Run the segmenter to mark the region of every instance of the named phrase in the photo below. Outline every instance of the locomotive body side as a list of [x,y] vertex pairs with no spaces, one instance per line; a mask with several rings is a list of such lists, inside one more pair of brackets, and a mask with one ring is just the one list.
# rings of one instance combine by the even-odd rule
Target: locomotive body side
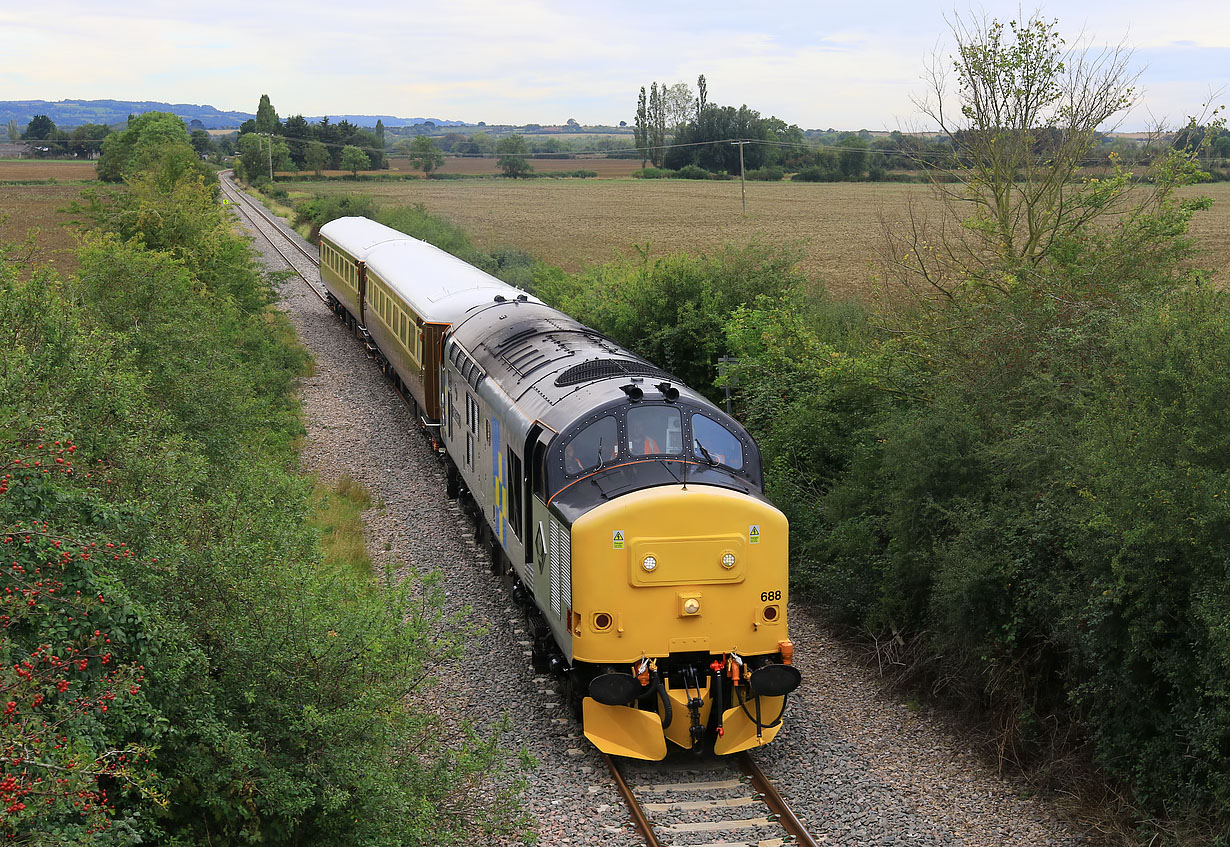
[[537,304],[498,302],[474,308],[450,333],[445,366],[450,409],[465,409],[452,420],[450,451],[464,459],[463,475],[515,577],[514,594],[533,610],[536,661],[562,675],[568,695],[582,711],[586,736],[604,752],[649,759],[663,758],[667,741],[686,748],[709,743],[719,755],[770,742],[779,730],[786,696],[798,683],[786,623],[788,531],[785,517],[763,498],[758,449],[745,430],[701,396],[559,312]]

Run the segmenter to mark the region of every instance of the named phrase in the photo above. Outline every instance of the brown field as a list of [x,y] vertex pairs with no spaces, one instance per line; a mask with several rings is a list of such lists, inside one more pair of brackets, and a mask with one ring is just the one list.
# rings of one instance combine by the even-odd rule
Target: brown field
[[[599,179],[620,179],[629,177],[640,168],[640,160],[609,159],[600,157],[590,158],[579,157],[571,159],[531,159],[530,163],[536,172],[543,173],[583,170],[596,171]],[[489,176],[495,176],[501,174],[495,158],[465,157],[447,156],[439,173]],[[409,175],[421,178],[423,174],[411,164],[408,158],[389,157],[390,168],[385,170],[360,171],[361,174],[374,176]],[[351,172],[340,170],[324,170],[323,175],[335,177],[348,176]],[[294,179],[295,173],[278,171],[277,176],[280,181]]]
[[28,235],[33,234],[35,251],[33,257],[37,261],[50,264],[64,274],[75,272],[78,265],[75,250],[77,243],[74,231],[69,224],[78,217],[58,211],[81,197],[84,187],[65,185],[0,185],[0,242],[23,245]]
[[[526,250],[543,260],[571,270],[623,256],[636,256],[636,248],[648,245],[652,255],[715,250],[727,243],[742,244],[754,239],[800,249],[803,269],[823,280],[833,293],[868,296],[875,290],[882,218],[902,218],[909,200],[927,203],[931,196],[923,185],[855,183],[747,183],[747,214],[740,213],[740,182],[562,180],[480,180],[434,181],[414,180],[359,184],[339,182],[283,184],[290,192],[366,193],[386,205],[421,204],[468,230],[480,247],[508,246]],[[1195,221],[1192,231],[1209,252],[1203,264],[1221,270],[1230,267],[1230,182],[1198,187],[1219,202]]]
[[82,161],[46,160],[12,160],[0,159],[0,182],[55,179],[66,181],[79,181],[92,180],[96,178],[95,162]]
[[[599,178],[605,179],[630,177],[632,173],[640,169],[640,160],[624,159],[611,159],[600,157],[586,158],[582,155],[569,159],[529,159],[535,172],[545,173],[565,171],[590,170],[597,172]],[[443,173],[496,175],[500,172],[495,158],[459,157],[448,156],[439,172]],[[390,172],[419,173],[407,158],[390,158]]]

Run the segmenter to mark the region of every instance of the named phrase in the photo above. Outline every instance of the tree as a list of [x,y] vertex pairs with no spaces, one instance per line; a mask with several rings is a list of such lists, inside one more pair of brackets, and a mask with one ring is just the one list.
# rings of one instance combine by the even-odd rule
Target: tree
[[209,152],[211,145],[211,140],[208,132],[203,129],[194,129],[190,136],[190,142],[198,154],[203,155]]
[[262,94],[259,103],[255,120],[256,132],[273,134],[281,130],[281,122],[267,94]]
[[867,170],[869,144],[858,136],[850,135],[838,143],[839,150],[838,154],[839,168],[844,179],[851,180],[859,180]]
[[527,176],[534,171],[527,159],[528,147],[524,136],[515,134],[506,136],[500,139],[496,146],[497,164],[505,177],[517,178]]
[[639,94],[634,126],[634,136],[635,144],[641,156],[643,169],[646,165],[649,155],[647,98],[646,89],[642,86]]
[[[147,112],[130,118],[128,126],[125,130],[107,135],[103,140],[97,171],[99,179],[106,182],[120,182],[150,165],[155,160],[163,156],[168,148],[182,148],[192,155],[189,137],[182,119],[173,114],[161,112]],[[212,179],[213,172],[198,161],[202,175],[208,173]]]
[[685,82],[678,82],[665,89],[664,99],[667,125],[672,134],[677,134],[683,126],[687,124],[695,113],[694,108],[695,101],[690,88]]
[[647,137],[651,160],[656,167],[662,167],[665,161],[666,149],[667,112],[666,103],[666,86],[653,82],[650,89],[647,109],[648,129]]
[[268,177],[270,168],[265,138],[259,134],[251,133],[239,136],[239,158],[238,163],[243,177],[250,181],[256,180],[262,177]]
[[698,75],[698,92],[696,102],[696,112],[698,119],[708,105],[707,86],[707,82],[704,74]]
[[314,172],[316,176],[322,176],[324,167],[328,164],[329,157],[327,149],[323,143],[319,141],[310,141],[306,149],[304,163],[306,167]]
[[283,139],[270,137],[268,141],[271,145],[271,156],[273,169],[276,171],[296,171],[297,169],[292,157],[289,145]]
[[110,127],[104,124],[85,124],[75,128],[71,134],[68,147],[70,153],[79,158],[93,158],[100,153],[103,139],[112,132]]
[[384,150],[386,145],[385,138],[385,127],[381,119],[378,119],[375,126],[375,135],[377,144],[380,150]]
[[341,165],[342,169],[352,171],[352,176],[357,177],[358,170],[366,170],[372,165],[369,156],[358,147],[353,145],[347,145],[342,149],[341,156]]
[[47,115],[36,115],[28,124],[25,133],[26,140],[41,140],[54,138],[56,127],[53,121]]
[[7,130],[10,143],[17,143],[20,139],[21,134],[16,119],[9,119]]
[[[713,172],[737,173],[739,169],[739,146],[730,143],[731,139],[766,140],[770,137],[767,120],[761,118],[758,112],[745,106],[739,108],[708,105],[695,121],[684,126],[675,137],[676,145],[664,154],[665,166],[675,169],[692,164]],[[772,148],[762,144],[744,145],[745,165],[747,169],[758,169],[765,164],[766,151]]]
[[[1097,141],[1097,129],[1135,102],[1134,84],[1140,73],[1130,70],[1131,51],[1121,45],[1096,52],[1083,43],[1068,45],[1058,31],[1057,22],[1034,16],[1023,22],[956,18],[949,23],[957,46],[950,68],[937,56],[927,74],[927,94],[915,103],[941,130],[952,146],[955,162],[919,162],[932,176],[932,188],[944,204],[950,225],[944,228],[944,249],[938,251],[920,226],[911,227],[915,249],[893,250],[894,257],[906,255],[910,271],[939,284],[936,274],[983,277],[1001,272],[1004,264],[1031,266],[1046,260],[1054,244],[1117,205],[1131,187],[1126,173],[1113,180],[1082,180],[1081,167]],[[947,271],[933,263],[941,258],[950,266]]]
[[287,140],[291,156],[295,163],[301,166],[306,166],[305,158],[307,141],[313,138],[315,128],[307,122],[303,115],[295,115],[288,118],[284,123],[282,130],[282,134]]
[[444,161],[444,156],[431,138],[424,135],[417,135],[408,144],[404,141],[398,144],[404,145],[409,155],[410,160],[413,165],[424,172],[426,178],[430,178],[432,172],[440,167]]

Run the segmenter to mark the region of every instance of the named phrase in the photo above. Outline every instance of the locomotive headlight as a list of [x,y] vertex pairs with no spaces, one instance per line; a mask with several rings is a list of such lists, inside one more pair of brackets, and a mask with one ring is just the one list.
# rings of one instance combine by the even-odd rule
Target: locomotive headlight
[[647,572],[652,572],[656,569],[658,564],[656,558],[651,555],[644,558],[642,564],[643,569]]
[[700,609],[700,602],[698,598],[690,597],[685,599],[683,605],[683,610],[686,615],[694,615],[698,613]]
[[722,566],[726,569],[732,569],[736,563],[736,558],[734,554],[730,552],[726,552],[723,556],[721,562]]

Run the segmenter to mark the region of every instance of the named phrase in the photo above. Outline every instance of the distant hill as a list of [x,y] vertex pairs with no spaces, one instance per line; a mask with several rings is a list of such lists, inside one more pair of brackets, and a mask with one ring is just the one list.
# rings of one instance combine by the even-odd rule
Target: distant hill
[[[0,126],[7,125],[9,120],[15,120],[23,130],[35,115],[47,115],[60,128],[69,128],[90,123],[122,126],[130,115],[153,111],[169,112],[181,117],[187,123],[197,120],[207,129],[238,128],[242,122],[255,117],[253,113],[219,110],[209,105],[177,104],[156,101],[78,100],[49,101],[41,100],[22,100],[18,101],[0,101]],[[442,120],[433,118],[403,118],[387,115],[329,115],[330,122],[337,123],[344,119],[358,126],[371,127],[380,119],[387,128],[419,124],[430,120],[438,126],[464,126],[466,122]],[[307,118],[314,122],[320,121],[320,116]]]

